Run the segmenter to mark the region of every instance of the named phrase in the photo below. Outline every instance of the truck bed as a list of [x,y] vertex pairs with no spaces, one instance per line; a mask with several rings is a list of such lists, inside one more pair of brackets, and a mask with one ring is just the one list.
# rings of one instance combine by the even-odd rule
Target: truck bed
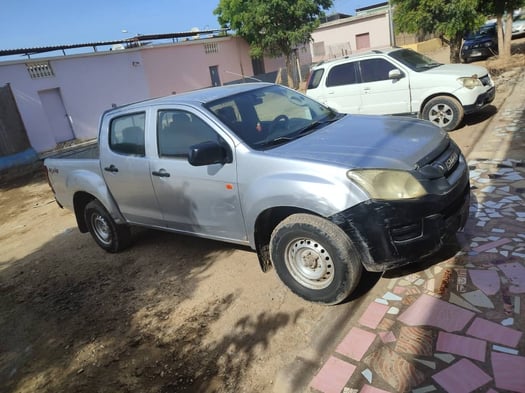
[[73,159],[99,159],[99,149],[98,144],[96,139],[79,145],[70,147],[71,148],[61,150],[54,153],[48,156],[48,158]]

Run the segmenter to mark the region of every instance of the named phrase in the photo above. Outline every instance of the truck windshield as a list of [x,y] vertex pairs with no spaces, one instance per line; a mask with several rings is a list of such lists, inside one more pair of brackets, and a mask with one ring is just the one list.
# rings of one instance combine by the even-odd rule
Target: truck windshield
[[322,127],[328,123],[339,118],[337,113],[304,95],[279,85],[273,85],[237,94],[211,102],[205,105],[214,115],[245,143],[252,148],[258,150],[268,149],[301,137]]
[[414,71],[419,72],[425,71],[442,65],[442,63],[437,62],[430,58],[412,50],[408,49],[401,49],[389,53],[389,56],[397,60]]

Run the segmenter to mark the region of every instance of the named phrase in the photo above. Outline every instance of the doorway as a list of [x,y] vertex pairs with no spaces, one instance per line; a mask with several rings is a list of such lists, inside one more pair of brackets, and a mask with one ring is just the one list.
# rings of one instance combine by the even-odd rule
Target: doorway
[[69,116],[66,111],[59,88],[53,88],[55,89],[44,90],[38,92],[42,106],[47,117],[56,143],[68,141],[75,138]]

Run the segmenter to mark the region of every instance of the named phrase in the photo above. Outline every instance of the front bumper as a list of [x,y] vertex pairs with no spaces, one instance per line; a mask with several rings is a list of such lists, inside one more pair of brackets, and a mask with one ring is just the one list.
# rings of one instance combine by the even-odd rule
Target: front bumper
[[495,48],[481,46],[483,47],[470,48],[466,50],[464,49],[461,50],[461,58],[466,61],[473,60],[479,60],[494,56],[496,52]]
[[464,108],[464,112],[465,114],[469,114],[478,111],[484,107],[489,104],[494,100],[496,91],[495,86],[492,86],[491,88],[484,93],[480,94],[477,98],[474,104],[470,105],[465,105]]
[[397,201],[366,201],[334,216],[332,220],[340,225],[351,237],[355,238],[356,232],[366,245],[367,249],[361,252],[368,252],[371,258],[365,258],[364,267],[370,271],[384,271],[417,261],[423,257],[433,254],[441,248],[444,239],[454,234],[464,226],[468,217],[470,197],[470,187],[467,173],[462,176],[461,180],[452,191],[445,195],[428,195],[417,200]]

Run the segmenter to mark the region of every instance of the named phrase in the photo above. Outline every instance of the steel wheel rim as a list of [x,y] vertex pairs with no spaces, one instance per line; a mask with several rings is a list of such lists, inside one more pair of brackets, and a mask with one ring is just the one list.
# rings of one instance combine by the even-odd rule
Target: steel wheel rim
[[310,289],[319,290],[327,287],[333,282],[335,270],[331,256],[323,245],[309,238],[300,238],[294,240],[288,244],[285,254],[285,262],[288,270],[294,279],[303,286]]
[[430,108],[429,115],[429,120],[438,126],[443,127],[452,122],[454,118],[454,113],[453,109],[449,106],[445,104],[436,104]]
[[94,233],[98,240],[105,245],[110,245],[112,237],[111,229],[107,222],[105,218],[99,214],[93,214],[91,217],[91,222]]

